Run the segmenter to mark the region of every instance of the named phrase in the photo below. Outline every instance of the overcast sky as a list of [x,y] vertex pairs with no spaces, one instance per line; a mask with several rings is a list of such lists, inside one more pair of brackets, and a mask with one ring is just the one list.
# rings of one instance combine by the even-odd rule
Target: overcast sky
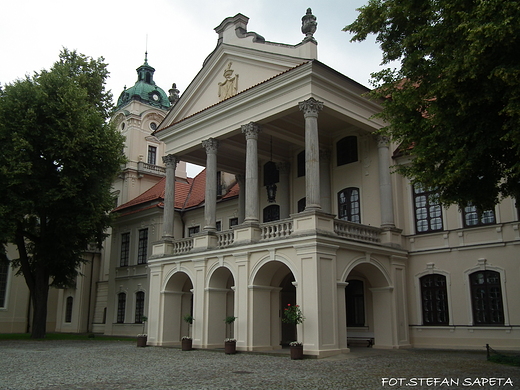
[[256,32],[269,41],[293,44],[299,43],[305,37],[301,32],[301,18],[309,6],[317,18],[318,28],[315,37],[318,42],[318,59],[326,64],[368,87],[370,73],[378,69],[381,58],[380,50],[374,42],[350,43],[350,35],[340,30],[358,16],[356,9],[365,4],[367,0],[171,0],[92,0],[86,1],[64,0],[9,0],[2,3],[2,19],[0,23],[0,84],[6,84],[33,72],[50,68],[63,47],[97,58],[103,56],[109,65],[110,77],[107,85],[116,100],[124,86],[131,87],[137,79],[136,68],[144,62],[144,54],[147,46],[149,64],[156,69],[154,80],[166,92],[174,81],[182,93],[200,69],[203,61],[216,45],[217,35],[213,29],[225,18],[241,13],[250,18],[247,30]]
[[[145,51],[148,50],[148,63],[156,69],[154,77],[156,84],[167,92],[174,81],[182,93],[201,68],[204,60],[216,46],[218,36],[214,30],[225,18],[241,13],[249,17],[248,30],[262,35],[267,41],[294,44],[300,43],[304,36],[301,32],[301,20],[310,6],[317,19],[318,29],[314,36],[318,43],[318,60],[370,88],[370,74],[380,68],[381,53],[373,38],[369,41],[358,43],[349,43],[350,35],[341,29],[356,19],[358,13],[356,9],[366,4],[367,0],[118,0],[91,0],[87,1],[67,0],[5,0],[1,5],[2,17],[0,24],[0,84],[6,84],[42,69],[49,69],[58,58],[61,48],[65,47],[95,58],[104,57],[110,73],[107,89],[111,89],[115,102],[125,86],[130,87],[137,81],[136,68],[144,62]],[[188,175],[193,176],[198,171],[190,171]]]

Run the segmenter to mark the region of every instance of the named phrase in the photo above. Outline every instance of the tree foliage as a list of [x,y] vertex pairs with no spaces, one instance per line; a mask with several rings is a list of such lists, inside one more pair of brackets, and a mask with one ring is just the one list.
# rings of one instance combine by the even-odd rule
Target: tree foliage
[[358,18],[343,30],[355,33],[351,41],[361,41],[374,33],[383,53],[383,64],[400,64],[394,69],[387,68],[372,75],[376,88],[372,92],[372,97],[382,99],[383,109],[381,116],[389,125],[382,130],[401,146],[403,151],[412,150],[412,164],[396,167],[399,172],[428,187],[438,189],[441,203],[465,206],[470,202],[482,210],[491,208],[507,195],[520,200],[520,2],[504,0],[370,0],[366,6],[360,8]]
[[102,58],[96,60],[64,48],[52,68],[6,85],[0,93],[0,186],[2,193],[0,200],[0,245],[5,259],[5,245],[12,242],[18,247],[19,259],[13,259],[13,266],[19,267],[29,287],[34,309],[32,337],[43,337],[45,333],[46,308],[49,285],[61,287],[74,285],[79,266],[84,260],[83,255],[89,244],[95,243],[100,247],[110,222],[109,210],[115,205],[110,189],[124,159],[122,152],[123,138],[108,121],[112,105],[110,92],[105,91],[104,85],[108,72]]

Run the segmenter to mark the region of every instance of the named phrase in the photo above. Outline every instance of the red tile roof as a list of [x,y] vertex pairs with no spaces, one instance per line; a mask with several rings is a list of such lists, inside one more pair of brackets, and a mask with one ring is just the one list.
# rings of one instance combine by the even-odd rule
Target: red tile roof
[[[182,210],[200,206],[204,204],[205,196],[206,169],[204,169],[194,178],[190,178],[183,180],[176,178],[175,187],[175,209]],[[126,215],[131,214],[155,207],[163,207],[164,203],[165,189],[166,178],[162,178],[160,181],[148,190],[135,198],[117,207],[113,212],[122,213],[119,215]],[[236,182],[222,198],[223,200],[238,196],[239,187]]]

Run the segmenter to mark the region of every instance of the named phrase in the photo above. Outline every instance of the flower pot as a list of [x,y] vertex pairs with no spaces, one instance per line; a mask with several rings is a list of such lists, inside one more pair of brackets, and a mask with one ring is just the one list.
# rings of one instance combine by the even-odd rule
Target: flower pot
[[303,359],[303,345],[298,345],[300,346],[290,346],[290,355],[292,360],[296,360]]
[[137,339],[137,347],[146,347],[147,343],[147,336],[138,336]]
[[236,352],[236,341],[225,341],[225,353],[228,354],[235,354]]
[[192,339],[182,339],[182,351],[191,351],[192,349]]

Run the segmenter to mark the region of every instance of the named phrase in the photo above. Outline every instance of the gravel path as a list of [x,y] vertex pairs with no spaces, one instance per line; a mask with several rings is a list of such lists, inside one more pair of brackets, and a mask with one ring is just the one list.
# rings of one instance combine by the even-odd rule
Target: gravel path
[[[287,355],[281,354],[277,356],[260,354],[241,353],[226,355],[221,351],[196,350],[183,353],[180,349],[151,347],[137,348],[134,343],[91,340],[87,341],[0,341],[0,389],[26,390],[31,389],[66,390],[93,389],[183,389],[187,390],[250,389],[399,389],[520,389],[520,368],[487,362],[483,351],[384,350],[363,348],[355,349],[349,354],[323,359],[305,359],[301,361],[292,361]],[[493,383],[490,378],[504,378]]]

